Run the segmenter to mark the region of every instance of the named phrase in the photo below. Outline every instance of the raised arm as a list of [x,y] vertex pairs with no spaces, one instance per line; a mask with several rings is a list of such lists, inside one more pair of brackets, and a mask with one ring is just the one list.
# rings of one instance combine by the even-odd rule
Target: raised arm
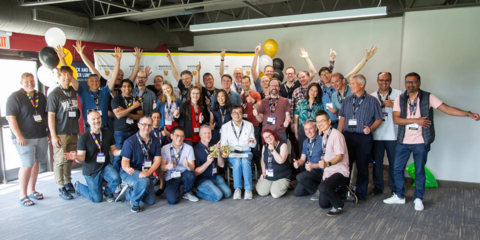
[[180,76],[177,69],[176,68],[174,63],[172,59],[170,51],[167,48],[167,54],[166,56],[170,63],[172,72],[173,75],[176,80],[180,80]]
[[[83,52],[85,46],[82,46],[82,42],[79,40],[77,40],[76,43],[77,44],[72,46],[75,48],[75,49],[80,55],[83,61],[89,69],[91,73],[98,75],[99,77],[101,76],[100,72],[96,69],[94,65],[86,56]],[[115,78],[110,78],[113,79]]]
[[257,82],[259,74],[257,70],[257,66],[258,58],[261,47],[261,43],[259,43],[259,44],[255,49],[255,53],[251,67],[252,77],[252,79],[255,81],[253,82]]
[[309,55],[306,49],[302,48],[300,50],[300,57],[304,59],[307,64],[308,70],[309,68],[310,77],[309,81],[311,81],[315,76],[317,72],[312,62],[309,57]]
[[[64,51],[64,50],[63,46],[59,45],[55,50],[58,56],[59,57],[62,64],[62,66],[67,66],[66,61],[65,63],[65,58],[67,54]],[[71,82],[72,86],[75,90],[79,90],[78,89],[79,84],[77,80],[72,76]]]
[[201,89],[202,87],[201,80],[200,82],[200,77],[201,73],[200,75],[201,67],[201,62],[199,62],[199,63],[196,67],[197,73],[195,77],[195,86]]
[[365,58],[361,60],[361,62],[357,64],[354,68],[346,77],[348,84],[350,81],[351,76],[358,73],[365,65],[370,58],[372,58],[377,51],[377,47],[372,46],[370,49],[370,50],[365,49]]
[[[120,63],[123,51],[118,47],[115,48],[115,53],[111,55],[116,59],[112,76],[108,82],[108,88],[110,89],[111,93],[114,89],[115,82],[120,68]],[[98,75],[99,77],[102,75]]]
[[135,61],[135,65],[134,66],[131,74],[129,78],[132,82],[134,82],[136,78],[137,74],[139,70],[140,61],[141,59],[143,50],[137,47],[134,48],[135,52],[131,54],[134,55],[136,59]]
[[219,74],[220,72],[220,76],[223,76],[224,72],[224,66],[225,54],[226,50],[224,49],[220,54],[221,58],[220,69]]
[[452,116],[464,116],[469,117],[475,120],[475,121],[479,121],[479,114],[475,113],[472,113],[468,111],[462,110],[458,108],[454,107],[452,107],[444,103],[442,103],[438,108],[438,110],[440,110],[445,113]]

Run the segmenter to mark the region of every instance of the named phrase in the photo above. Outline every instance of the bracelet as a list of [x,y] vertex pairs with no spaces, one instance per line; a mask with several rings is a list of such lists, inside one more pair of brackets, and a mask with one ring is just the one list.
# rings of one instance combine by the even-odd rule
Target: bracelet
[[472,112],[468,111],[466,111],[466,117],[468,117],[468,114]]
[[363,59],[367,62],[369,60],[365,58]]
[[221,59],[221,61],[224,61],[224,59]]

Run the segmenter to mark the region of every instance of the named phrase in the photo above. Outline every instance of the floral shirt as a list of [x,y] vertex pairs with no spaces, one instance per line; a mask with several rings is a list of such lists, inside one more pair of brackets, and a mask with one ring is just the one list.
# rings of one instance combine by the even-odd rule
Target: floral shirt
[[295,110],[295,115],[299,115],[299,119],[298,122],[299,126],[303,126],[304,122],[308,120],[309,119],[315,120],[315,113],[319,110],[324,110],[323,104],[321,103],[314,102],[314,103],[310,109],[310,107],[307,100],[304,99],[300,101],[299,102]]

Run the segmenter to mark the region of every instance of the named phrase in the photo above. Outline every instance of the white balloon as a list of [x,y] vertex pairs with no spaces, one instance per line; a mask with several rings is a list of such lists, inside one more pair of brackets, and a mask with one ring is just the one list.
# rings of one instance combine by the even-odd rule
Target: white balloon
[[264,68],[269,65],[271,66],[273,65],[273,61],[271,57],[267,55],[262,55],[261,57],[260,55],[259,62],[259,70],[260,72],[264,72]]
[[38,69],[37,74],[38,78],[42,84],[48,87],[51,87],[56,85],[57,83],[56,77],[56,73],[49,69],[44,66],[42,66]]
[[45,39],[48,46],[55,47],[60,46],[58,45],[64,46],[66,42],[66,37],[64,33],[61,29],[54,27],[49,29],[48,29],[46,33],[45,34]]

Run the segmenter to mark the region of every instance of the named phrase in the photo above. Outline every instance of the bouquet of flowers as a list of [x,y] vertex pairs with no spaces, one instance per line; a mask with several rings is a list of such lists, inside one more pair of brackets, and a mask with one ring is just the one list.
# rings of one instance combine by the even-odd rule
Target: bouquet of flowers
[[231,152],[230,151],[230,147],[227,145],[225,145],[220,148],[222,148],[221,153],[222,157],[226,158],[227,157],[229,156]]

